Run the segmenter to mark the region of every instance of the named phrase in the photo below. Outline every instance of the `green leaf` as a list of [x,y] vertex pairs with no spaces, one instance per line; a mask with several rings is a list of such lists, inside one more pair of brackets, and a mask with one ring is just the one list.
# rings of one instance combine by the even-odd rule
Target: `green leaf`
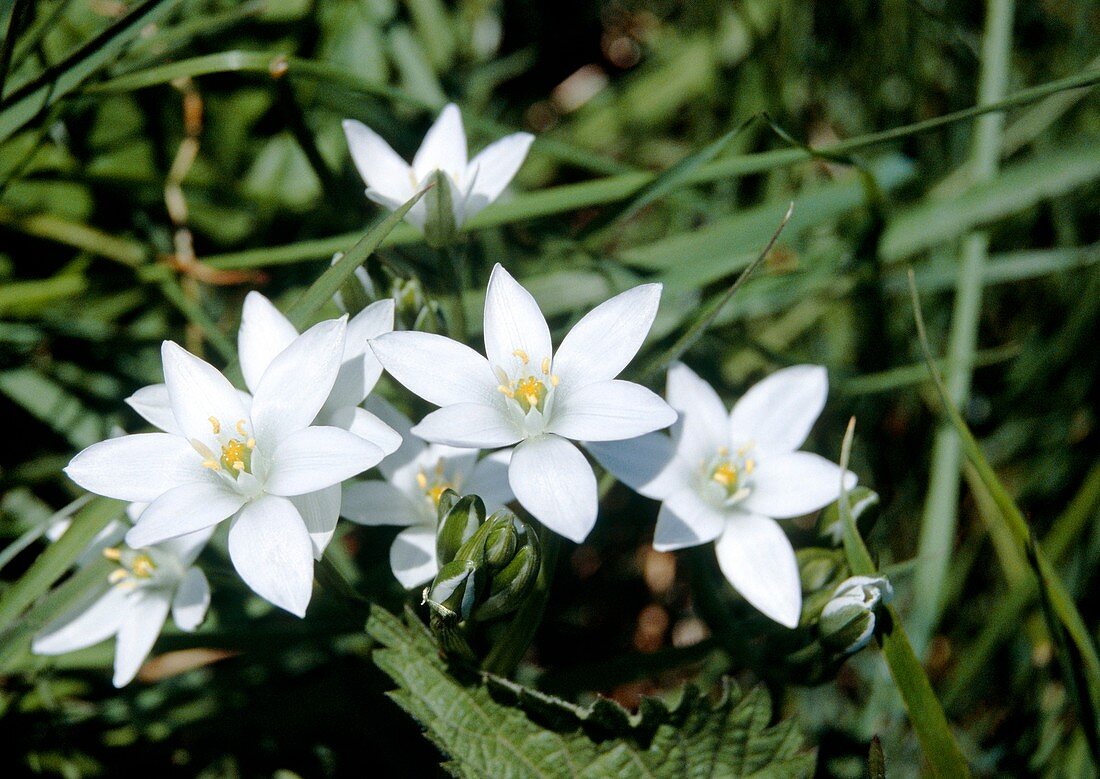
[[[722,776],[739,777],[784,777],[812,775],[816,755],[801,750],[801,737],[790,720],[770,728],[771,706],[767,693],[760,688],[742,697],[730,685],[718,701],[712,703],[692,688],[685,689],[680,704],[671,709],[655,701],[644,703],[636,716],[607,701],[582,708],[489,676],[465,685],[450,674],[433,640],[414,615],[408,614],[409,626],[379,607],[374,607],[366,630],[383,646],[374,652],[375,663],[399,685],[389,696],[426,727],[426,736],[451,758],[444,767],[457,777],[642,777]],[[525,711],[508,704],[523,704]]]

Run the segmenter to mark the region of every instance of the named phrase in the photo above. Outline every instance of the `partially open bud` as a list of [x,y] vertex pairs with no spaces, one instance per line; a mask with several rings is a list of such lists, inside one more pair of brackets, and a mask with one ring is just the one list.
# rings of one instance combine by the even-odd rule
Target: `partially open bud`
[[453,204],[452,184],[448,175],[437,169],[430,177],[431,185],[423,197],[426,210],[424,229],[425,239],[430,246],[440,248],[452,243],[457,233],[457,227]]
[[891,601],[893,596],[893,588],[885,577],[854,576],[844,581],[837,588],[832,597],[822,610],[819,626],[822,643],[846,654],[853,654],[868,644],[873,634],[876,623],[876,608]]
[[428,298],[418,278],[395,278],[391,286],[391,296],[395,302],[395,321],[401,326],[397,329],[405,329],[435,333],[439,333],[445,331],[445,320],[441,308],[437,302]]
[[447,489],[441,496],[439,506],[439,521],[436,540],[436,550],[438,562],[442,566],[454,560],[459,551],[474,535],[485,521],[486,509],[482,499],[474,494],[460,498],[453,490]]

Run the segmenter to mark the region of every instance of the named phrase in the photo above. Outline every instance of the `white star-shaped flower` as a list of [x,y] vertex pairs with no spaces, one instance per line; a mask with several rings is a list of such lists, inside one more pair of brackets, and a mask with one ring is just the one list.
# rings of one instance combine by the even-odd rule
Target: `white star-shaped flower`
[[615,379],[640,349],[657,312],[661,290],[658,284],[644,284],[620,294],[593,309],[572,328],[555,353],[547,324],[534,298],[498,264],[494,267],[488,286],[484,315],[485,358],[464,344],[439,335],[419,332],[389,332],[372,341],[372,347],[385,369],[409,390],[441,408],[425,417],[411,432],[430,442],[465,448],[492,449],[516,445],[509,462],[509,481],[518,502],[547,527],[576,542],[583,541],[595,523],[598,505],[595,475],[583,454],[569,441],[605,441],[632,438],[671,425],[677,414],[656,394],[637,384]]
[[345,484],[341,514],[349,520],[364,525],[396,525],[405,527],[394,540],[390,550],[390,563],[395,576],[406,589],[416,588],[431,580],[439,570],[436,555],[437,508],[442,493],[449,488],[463,495],[476,494],[482,499],[490,514],[514,499],[508,480],[509,449],[495,452],[479,460],[479,450],[463,449],[437,444],[426,444],[409,434],[413,422],[381,400],[372,400],[372,406],[382,418],[399,431],[404,439],[401,448],[378,466],[386,481],[358,481]]
[[206,577],[193,563],[213,532],[212,527],[142,549],[108,548],[103,553],[119,564],[109,577],[110,589],[46,627],[32,639],[32,652],[41,655],[58,655],[89,647],[113,636],[116,640],[113,681],[116,687],[122,687],[133,679],[152,648],[170,612],[177,627],[188,632],[195,630],[204,618],[210,602],[210,591]]
[[[460,112],[456,105],[448,104],[428,131],[410,166],[376,133],[359,121],[345,119],[343,126],[354,163],[367,186],[366,194],[369,199],[391,210],[397,209],[429,184],[436,171],[441,172],[449,187],[455,229],[460,229],[472,217],[498,198],[518,171],[526,157],[534,136],[523,132],[509,135],[489,145],[468,162],[467,140]],[[408,213],[405,219],[423,232],[429,215],[427,202],[420,200]]]
[[[825,368],[803,364],[781,370],[751,387],[728,414],[714,389],[683,364],[675,364],[668,373],[667,399],[682,416],[671,437],[656,433],[621,443],[591,444],[588,449],[607,470],[642,495],[661,501],[653,547],[664,552],[716,541],[716,556],[726,578],[749,603],[777,622],[791,628],[797,626],[801,608],[800,577],[794,551],[776,519],[791,518],[818,510],[839,498],[842,469],[818,455],[798,451],[824,406],[828,390]],[[844,475],[848,489],[855,485],[856,476],[849,472]]]
[[232,517],[227,544],[235,569],[259,596],[301,617],[311,597],[313,561],[331,537],[339,509],[340,489],[326,489],[380,462],[385,452],[378,446],[345,429],[329,425],[310,425],[324,406],[342,366],[346,319],[324,321],[305,332],[270,360],[251,397],[235,389],[217,369],[168,340],[161,347],[169,415],[155,387],[130,404],[163,432],[129,435],[97,443],[75,456],[65,471],[76,483],[94,493],[128,501],[150,503],[126,538],[131,547],[142,548],[209,527]]

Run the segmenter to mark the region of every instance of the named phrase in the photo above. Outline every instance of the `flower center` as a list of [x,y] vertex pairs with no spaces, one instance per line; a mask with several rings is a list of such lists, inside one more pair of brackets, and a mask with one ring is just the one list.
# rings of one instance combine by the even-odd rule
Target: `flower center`
[[551,373],[551,360],[548,356],[541,361],[538,373],[533,371],[530,358],[525,351],[517,349],[513,353],[520,361],[521,365],[517,376],[511,378],[501,369],[497,369],[499,382],[498,391],[517,404],[525,415],[533,408],[544,414],[546,401],[552,388],[558,385],[559,377]]
[[118,567],[109,574],[108,580],[112,585],[132,589],[152,583],[157,576],[160,567],[148,551],[140,551],[111,547],[103,550],[103,556],[112,561],[118,563]]
[[416,477],[418,486],[432,503],[433,508],[438,507],[442,494],[449,489],[458,491],[458,479],[447,480],[445,476],[444,463],[442,459],[437,462],[430,475],[423,469],[419,470]]
[[245,420],[238,420],[234,428],[237,436],[223,435],[223,426],[216,417],[211,416],[209,420],[214,435],[219,437],[220,447],[220,457],[212,449],[196,439],[192,439],[191,444],[204,458],[202,466],[211,470],[225,473],[235,479],[242,473],[252,473],[252,455],[256,442],[248,433]]
[[750,455],[754,444],[751,443],[741,447],[732,454],[728,447],[721,447],[714,458],[703,462],[701,468],[707,484],[718,488],[721,501],[727,505],[740,501],[751,492],[751,476],[756,466],[756,461]]

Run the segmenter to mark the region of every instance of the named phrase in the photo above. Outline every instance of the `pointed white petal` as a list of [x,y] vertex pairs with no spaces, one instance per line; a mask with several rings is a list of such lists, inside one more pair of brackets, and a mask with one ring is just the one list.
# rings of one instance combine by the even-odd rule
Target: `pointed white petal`
[[423,523],[433,518],[425,505],[421,507],[414,503],[410,496],[385,482],[377,481],[356,481],[343,485],[343,496],[340,515],[360,525],[390,525],[407,526]]
[[764,451],[777,452],[789,452],[798,449],[804,442],[825,404],[828,391],[828,377],[824,367],[811,365],[797,365],[780,370],[752,386],[735,404],[730,415],[730,433],[735,442],[753,442]]
[[274,358],[264,373],[254,396],[251,412],[254,436],[264,456],[270,456],[273,449],[287,436],[308,426],[314,419],[328,397],[338,372],[343,352],[346,321],[342,319],[322,321],[305,332]]
[[623,483],[643,496],[660,500],[680,488],[687,485],[688,474],[680,461],[673,459],[674,452],[671,439],[664,432],[654,432],[636,438],[620,441],[586,443],[585,447],[603,467]]
[[793,548],[778,523],[768,517],[739,513],[730,520],[715,549],[720,567],[729,582],[747,601],[771,619],[789,628],[797,628],[801,607],[801,587],[798,567]]
[[460,180],[467,166],[467,142],[460,111],[456,105],[448,104],[442,111],[426,135],[414,158],[412,166],[418,181],[422,181],[436,169],[443,171],[456,180]]
[[101,642],[116,633],[127,610],[127,591],[118,587],[113,587],[48,625],[33,638],[32,652],[39,655],[58,655],[84,648]]
[[129,608],[120,625],[116,647],[113,682],[115,687],[122,687],[132,681],[155,644],[169,612],[171,596],[165,591],[144,587],[132,593],[129,600]]
[[230,528],[228,542],[230,556],[239,575],[259,596],[297,616],[303,617],[312,594],[313,570],[313,545],[300,514],[291,501],[285,498],[268,495],[250,503],[243,509]]
[[180,435],[180,430],[173,414],[167,385],[162,383],[144,387],[138,390],[124,401],[146,421],[165,432]]
[[522,441],[514,450],[509,469],[509,481],[518,502],[542,523],[555,532],[579,544],[585,539],[595,524],[598,509],[597,486],[591,466],[575,446],[561,437],[553,435],[542,435]]
[[96,443],[76,455],[64,470],[71,479],[82,487],[97,494],[128,501],[151,502],[167,491],[182,484],[203,478],[201,458],[187,442],[178,436],[166,433],[145,433],[128,435]]
[[466,219],[471,217],[490,203],[497,199],[514,177],[522,165],[534,140],[534,136],[527,133],[517,133],[505,137],[489,145],[471,160],[468,167],[467,178],[471,183],[471,189],[467,199]]
[[403,437],[375,415],[364,409],[353,406],[347,406],[330,412],[322,411],[317,420],[317,425],[334,426],[347,430],[380,448],[385,455],[390,455],[400,447]]
[[158,548],[169,552],[177,557],[183,567],[190,566],[197,558],[216,530],[216,524],[203,529],[156,544]]
[[675,363],[669,370],[667,380],[667,396],[669,404],[681,414],[682,423],[675,436],[675,442],[678,454],[686,462],[696,462],[713,458],[721,447],[729,446],[728,418],[724,404],[711,386],[682,363]]
[[498,263],[493,268],[488,285],[484,310],[484,338],[487,358],[492,366],[505,369],[512,376],[525,360],[533,361],[531,369],[538,373],[540,363],[553,354],[550,332],[544,317],[537,303],[528,291],[524,288]]
[[438,571],[436,552],[436,534],[432,528],[421,525],[402,530],[395,538],[390,549],[390,559],[391,567],[396,578],[405,589],[413,589],[429,582]]
[[289,497],[319,490],[347,479],[377,464],[385,456],[380,448],[350,432],[337,427],[313,426],[290,434],[281,441],[271,456],[271,465],[264,484],[265,490],[271,494]]
[[378,468],[387,479],[391,479],[393,475],[398,469],[412,461],[424,450],[426,445],[418,438],[411,434],[412,421],[386,401],[373,395],[365,403],[365,408],[401,436],[401,443],[397,450],[391,453],[379,464]]
[[588,441],[606,441],[630,439],[668,426],[676,422],[677,414],[668,404],[652,391],[635,383],[619,380],[607,380],[574,388],[561,385],[547,430],[570,439]]
[[334,534],[340,513],[341,497],[341,488],[338,483],[323,489],[290,498],[301,515],[312,542],[314,558],[319,560]]
[[210,604],[210,589],[208,581],[205,575],[199,568],[191,567],[187,571],[175,593],[171,603],[173,621],[182,631],[191,632],[198,628],[204,619]]
[[384,334],[370,342],[374,352],[385,369],[399,382],[412,392],[432,404],[442,406],[465,402],[491,402],[499,393],[497,389],[498,383],[486,359],[465,345],[443,336],[428,333],[403,331]]
[[356,406],[364,400],[376,384],[382,372],[382,367],[369,345],[369,340],[393,330],[394,314],[394,300],[386,299],[371,304],[348,322],[342,363],[325,407],[331,409],[347,406]]
[[393,150],[391,146],[376,133],[360,122],[353,120],[344,120],[343,127],[351,155],[357,169],[367,186],[379,196],[399,205],[411,198],[413,194],[413,185],[410,166]]
[[626,291],[602,303],[583,317],[564,338],[555,356],[553,369],[563,382],[576,386],[615,378],[637,354],[651,327],[657,312],[662,288],[661,284],[644,284]]
[[247,386],[251,392],[255,392],[265,371],[276,356],[290,345],[298,336],[297,330],[285,316],[264,296],[252,290],[245,298],[240,328],[238,332],[238,348],[241,369]]
[[475,494],[481,497],[489,512],[496,511],[516,499],[508,480],[508,469],[512,454],[512,450],[502,450],[490,454],[476,463],[468,479],[460,485],[462,494]]
[[230,488],[219,479],[213,478],[205,481],[186,484],[168,491],[151,503],[142,514],[138,522],[126,535],[126,543],[134,548],[142,548],[207,528],[231,516],[245,503],[245,497]]
[[456,447],[489,449],[514,444],[522,438],[522,433],[511,418],[497,405],[491,406],[480,403],[460,403],[441,408],[429,414],[417,425],[413,427],[412,432],[425,440]]
[[726,524],[726,515],[708,503],[690,486],[685,486],[667,496],[659,511],[653,546],[659,551],[669,551],[698,545],[712,541],[721,535]]
[[[840,493],[841,471],[839,466],[818,455],[806,452],[792,452],[784,454],[761,456],[754,471],[751,491],[743,503],[745,510],[776,518],[796,517],[816,511],[837,500]],[[846,487],[850,489],[856,485],[856,474],[849,472],[845,476]]]
[[165,341],[162,346],[162,358],[164,374],[172,408],[178,427],[184,437],[209,442],[213,439],[211,416],[223,424],[234,425],[239,420],[247,418],[247,411],[240,394],[217,369],[170,341]]

